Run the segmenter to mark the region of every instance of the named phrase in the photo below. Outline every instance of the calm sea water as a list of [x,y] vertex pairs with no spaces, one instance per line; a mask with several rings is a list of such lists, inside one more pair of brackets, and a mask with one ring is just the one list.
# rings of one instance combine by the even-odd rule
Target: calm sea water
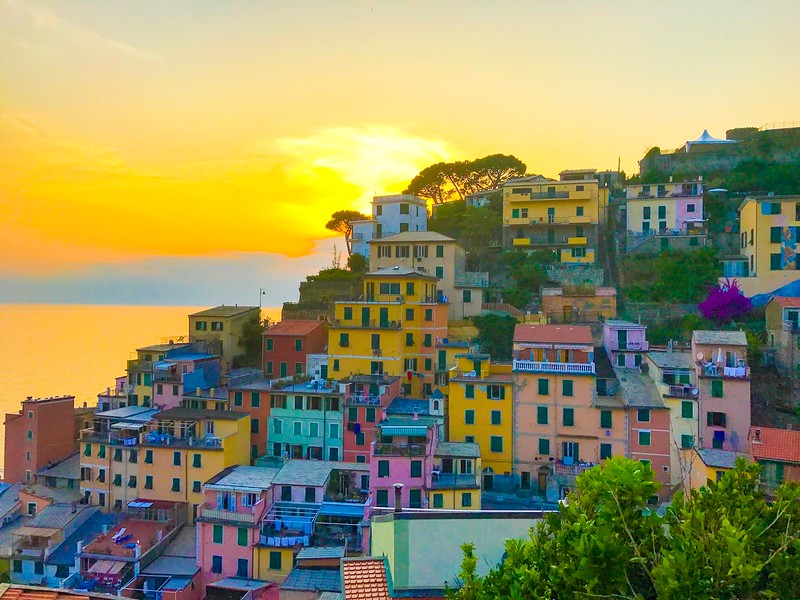
[[[114,378],[125,374],[126,360],[135,357],[135,348],[162,342],[162,338],[188,334],[188,314],[207,307],[112,306],[84,305],[0,305],[0,410],[3,414],[20,410],[20,401],[28,396],[39,397],[75,395],[77,407],[86,402],[91,406],[95,405],[97,394],[114,384]],[[264,316],[279,318],[280,309],[264,308]],[[4,428],[0,426],[0,449],[4,443]],[[0,451],[0,472],[4,453]]]

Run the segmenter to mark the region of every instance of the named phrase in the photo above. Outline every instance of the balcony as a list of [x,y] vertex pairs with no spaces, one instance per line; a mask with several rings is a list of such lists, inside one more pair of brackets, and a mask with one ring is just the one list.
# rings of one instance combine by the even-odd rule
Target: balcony
[[182,383],[182,373],[175,373],[160,371],[154,371],[152,381],[155,383],[173,383],[178,384]]
[[589,242],[588,241],[586,237],[568,237],[567,240],[567,244],[570,245],[585,245]]
[[711,378],[723,378],[746,379],[750,379],[750,368],[744,364],[744,360],[739,360],[736,366],[725,366],[712,363],[699,363],[700,370],[700,376]]
[[647,351],[649,350],[649,341],[636,341],[630,340],[623,343],[618,343],[618,347],[617,349],[622,351],[626,350]]
[[373,329],[400,329],[402,325],[401,321],[384,321],[372,319],[370,320],[348,320],[336,319],[334,323],[335,327]]
[[570,363],[548,362],[542,362],[522,360],[513,360],[513,371],[520,372],[542,372],[555,373],[578,374],[595,374],[595,363]]
[[155,431],[141,434],[140,439],[141,444],[147,446],[163,446],[186,447],[221,450],[223,449],[223,442],[222,438],[210,435],[201,437],[189,435],[187,436],[176,436],[169,434],[161,434]]
[[448,473],[439,473],[435,470],[432,475],[431,489],[438,489],[467,488],[479,488],[480,486],[477,475],[465,473],[460,474]]
[[220,509],[212,508],[202,508],[200,518],[242,524],[255,524],[256,522],[254,514],[250,513],[242,513]]
[[592,222],[590,216],[586,215],[582,215],[577,216],[568,217],[568,224],[589,224]]
[[666,395],[670,397],[681,398],[696,398],[698,394],[697,388],[690,385],[668,385],[668,387]]
[[488,272],[465,272],[455,277],[455,287],[487,288],[489,284],[489,276]]
[[354,395],[348,396],[345,400],[345,404],[356,405],[376,406],[380,405],[380,396],[360,395]]
[[426,453],[426,443],[382,443],[376,442],[374,445],[374,454],[382,456],[424,456]]
[[586,471],[596,466],[596,463],[584,462],[579,462],[575,463],[568,459],[569,463],[568,463],[563,460],[557,460],[555,466],[555,473],[562,475],[568,475],[575,476],[580,475]]

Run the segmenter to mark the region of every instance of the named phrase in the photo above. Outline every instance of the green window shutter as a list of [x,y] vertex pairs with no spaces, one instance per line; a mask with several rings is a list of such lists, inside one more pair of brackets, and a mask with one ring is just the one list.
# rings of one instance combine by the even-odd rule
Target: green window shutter
[[358,419],[358,409],[355,407],[349,407],[348,410],[348,421],[351,422],[356,422]]
[[566,379],[562,381],[562,396],[573,396],[573,381]]
[[145,453],[145,458],[144,462],[147,464],[152,464],[153,462],[153,451],[148,449]]
[[492,452],[501,453],[503,452],[503,436],[491,436],[490,441],[490,449]]
[[241,392],[235,392],[234,395],[234,405],[237,406],[242,406],[243,400],[243,393]]
[[411,477],[418,478],[422,476],[422,461],[416,460],[412,460],[410,467],[410,473]]
[[426,309],[425,310],[425,316],[424,320],[427,321],[432,321],[433,319],[433,310],[429,308],[428,308]]
[[176,466],[180,466],[181,464],[181,452],[177,451],[173,453],[173,465]]
[[440,258],[444,257],[444,245],[437,245],[436,248],[436,258]]
[[84,456],[89,457],[91,457],[92,454],[91,449],[91,445],[90,443],[86,443],[84,449]]
[[782,257],[781,253],[771,253],[770,256],[770,270],[782,270]]
[[519,209],[515,208],[516,209],[512,209],[512,218],[519,218]]
[[693,448],[694,443],[693,442],[693,436],[689,434],[682,434],[681,437],[681,449],[688,449]]
[[213,543],[218,544],[223,544],[223,526],[218,524],[214,524],[213,527],[212,539]]
[[549,395],[549,379],[539,378],[538,381],[538,395]]
[[432,335],[430,334],[425,334],[424,336],[424,340],[423,345],[426,347],[431,347],[432,345]]
[[414,346],[413,333],[406,333],[405,340],[405,345],[408,346]]
[[548,407],[544,406],[538,406],[537,409],[537,424],[544,425],[548,425]]
[[175,492],[179,492],[180,490],[180,478],[173,478],[171,491]]
[[650,422],[650,409],[637,409],[637,422]]
[[431,371],[432,369],[432,359],[428,358],[427,357],[424,361],[425,369],[427,371]]
[[352,307],[344,307],[344,320],[352,320],[353,316],[353,311]]
[[600,443],[600,459],[603,460],[609,458],[611,458],[612,454],[611,444],[607,443]]
[[563,408],[563,426],[574,426],[574,408]]
[[682,401],[681,406],[681,418],[693,418],[694,416],[693,403],[690,401]]
[[465,397],[468,399],[474,399],[475,397],[474,384],[466,384],[465,387]]
[[723,380],[712,380],[711,385],[711,393],[712,397],[723,397]]
[[390,475],[389,461],[383,460],[378,460],[378,477],[389,477]]
[[434,493],[433,498],[433,508],[443,508],[443,494],[441,493]]
[[194,453],[196,454],[193,454],[193,467],[196,468],[201,468],[202,455],[198,453]]
[[106,447],[104,444],[100,444],[98,450],[98,458],[104,459],[106,455]]
[[281,551],[270,551],[269,558],[269,570],[282,570],[282,555]]
[[550,443],[549,439],[541,438],[538,441],[538,453],[541,455],[550,455]]
[[638,441],[639,445],[644,446],[650,446],[651,442],[651,431],[642,431],[640,430],[638,434]]
[[474,419],[475,411],[470,409],[469,410],[465,410],[465,415],[464,420],[465,424],[471,425],[474,424],[475,420]]
[[463,507],[471,507],[472,505],[472,494],[469,492],[462,492],[461,497],[462,508]]
[[491,424],[494,425],[500,425],[501,423],[501,411],[497,410],[493,410],[492,412],[491,410]]
[[116,487],[121,487],[122,483],[122,475],[120,474],[115,474],[113,481],[113,485]]
[[274,347],[274,342],[273,338],[266,338],[266,350],[268,351],[272,351]]
[[365,443],[365,434],[363,433],[357,433],[355,436],[355,442],[357,446],[363,446]]
[[366,422],[368,422],[372,423],[376,421],[376,413],[375,408],[370,407],[366,407]]
[[251,407],[256,408],[260,407],[260,394],[257,392],[251,392]]
[[237,546],[248,546],[248,529],[240,526],[237,530]]
[[153,489],[153,476],[147,475],[145,478],[145,489]]
[[444,271],[443,267],[439,266],[438,266],[436,267],[435,268],[435,274],[437,278],[442,279],[444,276]]
[[388,507],[388,490],[382,489],[384,490],[376,490],[376,506],[381,507]]
[[770,227],[770,243],[780,243],[782,240],[782,227]]
[[192,489],[193,493],[200,493],[201,491],[201,482],[199,481],[193,481],[193,485]]
[[600,427],[604,429],[612,429],[612,411],[608,410],[601,410],[600,415]]

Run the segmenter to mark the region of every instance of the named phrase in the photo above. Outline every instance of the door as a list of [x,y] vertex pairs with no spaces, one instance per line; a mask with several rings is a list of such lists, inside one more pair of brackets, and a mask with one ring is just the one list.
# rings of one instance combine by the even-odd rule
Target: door
[[520,485],[521,489],[527,490],[530,489],[531,483],[531,476],[530,472],[524,471],[521,474],[521,481]]
[[623,350],[627,349],[627,330],[621,329],[617,331],[618,350]]
[[543,495],[546,493],[547,485],[547,477],[550,472],[550,468],[547,466],[541,466],[538,471],[537,483],[538,487],[539,494]]
[[287,363],[281,361],[280,366],[280,377],[283,378],[287,376]]
[[562,442],[562,451],[565,464],[568,462],[568,459],[575,463],[579,461],[579,443],[575,442]]
[[563,323],[573,323],[573,306],[569,305],[563,307]]
[[442,371],[447,370],[446,363],[447,365],[446,354],[446,350],[438,350],[438,365],[437,370]]
[[473,363],[473,370],[475,371],[477,378],[481,378],[481,361],[479,360],[474,360]]
[[375,286],[374,282],[368,282],[366,288],[366,300],[369,301],[373,301],[374,299],[375,291],[374,293],[375,287]]
[[370,307],[362,307],[361,312],[361,323],[362,327],[368,327],[370,324]]
[[328,375],[328,365],[324,363],[321,367],[320,371],[320,375],[322,379],[327,379]]
[[379,313],[380,323],[380,327],[388,327],[389,323],[389,315],[388,308],[380,308]]

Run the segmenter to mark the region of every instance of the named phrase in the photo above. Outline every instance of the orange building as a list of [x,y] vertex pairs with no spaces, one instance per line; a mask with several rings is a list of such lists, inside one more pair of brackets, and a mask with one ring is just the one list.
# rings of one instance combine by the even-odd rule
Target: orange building
[[28,398],[21,403],[21,408],[19,413],[6,413],[5,426],[4,481],[9,483],[28,482],[32,483],[36,472],[52,463],[56,463],[74,453],[76,434],[75,427],[74,396],[60,396],[48,398]]

